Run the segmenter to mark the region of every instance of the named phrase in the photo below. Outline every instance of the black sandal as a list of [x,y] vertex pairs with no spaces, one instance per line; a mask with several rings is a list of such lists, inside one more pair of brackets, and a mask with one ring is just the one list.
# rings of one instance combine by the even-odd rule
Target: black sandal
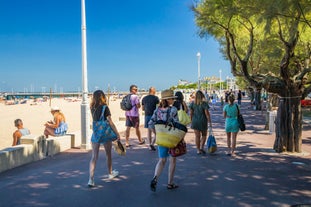
[[151,191],[155,192],[156,191],[157,179],[158,178],[154,177],[151,182],[150,187]]
[[173,184],[168,184],[167,186],[167,190],[168,188],[169,190],[178,188],[180,186]]

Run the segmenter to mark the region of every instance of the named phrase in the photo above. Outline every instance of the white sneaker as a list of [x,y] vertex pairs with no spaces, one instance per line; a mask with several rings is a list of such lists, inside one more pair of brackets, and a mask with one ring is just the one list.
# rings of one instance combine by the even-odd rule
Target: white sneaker
[[119,174],[119,172],[115,170],[113,170],[111,174],[109,174],[108,178],[111,179],[112,179],[118,176]]
[[90,187],[90,188],[95,186],[94,180],[93,179],[89,179],[88,183],[88,187]]

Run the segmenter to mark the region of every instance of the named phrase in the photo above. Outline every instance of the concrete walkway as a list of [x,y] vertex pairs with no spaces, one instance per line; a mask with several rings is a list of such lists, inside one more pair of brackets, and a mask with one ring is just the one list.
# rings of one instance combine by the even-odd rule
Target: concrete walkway
[[[265,117],[261,111],[254,111],[248,108],[250,103],[243,103],[241,111],[246,121],[247,131],[238,134],[237,157],[229,157],[225,155],[226,145],[226,139],[224,131],[224,121],[219,105],[215,111],[211,110],[214,132],[218,145],[218,151],[212,155],[201,156],[196,154],[193,131],[190,129],[186,136],[188,151],[186,155],[178,158],[175,176],[175,183],[179,184],[180,188],[170,191],[166,189],[168,167],[166,166],[159,180],[156,192],[151,192],[149,186],[157,159],[157,153],[149,151],[147,146],[138,146],[134,130],[131,131],[131,139],[133,146],[127,151],[127,155],[123,157],[113,152],[113,168],[120,172],[120,176],[112,181],[108,180],[104,151],[101,150],[98,165],[95,174],[95,182],[97,187],[91,189],[87,187],[88,175],[88,166],[91,155],[90,151],[73,149],[49,158],[13,169],[0,174],[0,207],[37,206],[49,207],[62,206],[84,207],[93,206],[134,207],[157,206],[228,206],[232,207],[239,206],[273,206],[277,207],[311,203],[311,129],[308,123],[304,123],[303,140],[303,153],[297,154],[278,154],[273,151],[274,134],[270,134],[264,129]],[[143,136],[146,137],[146,130],[141,127]]]

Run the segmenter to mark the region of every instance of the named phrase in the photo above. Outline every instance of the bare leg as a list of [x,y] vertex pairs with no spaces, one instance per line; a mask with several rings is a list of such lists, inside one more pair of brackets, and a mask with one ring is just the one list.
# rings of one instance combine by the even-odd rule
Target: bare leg
[[129,146],[129,142],[130,130],[131,127],[126,127],[125,135],[126,141],[126,146]]
[[54,132],[54,128],[48,127],[46,127],[44,133],[44,134],[47,139],[49,135],[54,136],[55,136]]
[[229,155],[231,152],[231,132],[227,132],[227,139],[228,153]]
[[136,134],[140,143],[142,142],[141,135],[141,133],[139,127],[137,127],[136,130]]
[[156,187],[158,178],[161,174],[165,165],[167,158],[159,158],[158,162],[156,166],[153,179],[151,180],[150,187],[152,191],[156,191]]
[[148,128],[147,131],[148,129],[147,133],[147,137],[150,145],[152,145],[152,130]]
[[232,155],[236,154],[235,153],[236,146],[236,142],[237,134],[239,133],[235,132],[237,133],[232,133]]
[[167,158],[159,158],[159,160],[156,166],[155,170],[154,177],[157,177],[158,178],[161,174],[166,162]]
[[204,150],[204,146],[206,142],[207,138],[207,132],[203,133],[202,132],[201,146],[201,148],[199,149]]
[[96,166],[96,165],[98,158],[100,144],[98,143],[92,143],[92,155],[89,166],[89,177],[92,181],[94,178],[94,173]]
[[173,184],[174,172],[175,172],[176,164],[176,157],[170,157],[169,170],[168,180],[168,184]]
[[106,163],[107,162],[108,175],[109,174],[113,173],[112,172],[112,152],[111,154],[112,147],[112,143],[111,141],[106,143],[105,142],[104,146],[106,154],[107,159]]
[[[150,135],[151,139],[151,145],[154,145],[156,140],[156,138],[155,140],[156,134],[155,129],[150,129],[151,131],[151,137]],[[152,132],[154,135],[153,139],[152,137]]]
[[196,130],[194,130],[195,138],[195,142],[197,150],[197,153],[200,153],[200,141],[201,135],[200,131]]

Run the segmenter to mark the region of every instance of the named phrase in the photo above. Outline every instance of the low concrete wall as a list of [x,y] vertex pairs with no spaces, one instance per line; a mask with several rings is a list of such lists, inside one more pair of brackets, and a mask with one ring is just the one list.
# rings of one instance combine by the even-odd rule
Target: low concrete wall
[[0,151],[0,172],[14,168],[21,165],[29,163],[33,161],[34,147],[33,145],[27,145],[21,144],[21,145],[9,147],[10,148],[6,148]]
[[0,151],[0,172],[2,172],[25,164],[46,158],[48,156],[52,156],[63,151],[65,151],[71,148],[77,147],[81,147],[81,134],[78,130],[78,132],[70,133],[63,136],[57,137],[50,137],[47,139],[42,135],[29,135],[21,137],[21,145],[14,146],[6,148]]
[[71,135],[63,135],[65,136],[53,137],[48,137],[50,138],[46,139],[47,145],[47,151],[46,156],[52,156],[59,153],[60,152],[65,151],[71,148]]
[[81,147],[81,131],[77,131],[75,132],[68,133],[66,134],[71,136],[71,148],[77,148]]
[[32,135],[27,135],[22,137],[21,140],[21,144],[27,145],[31,145],[34,147],[34,151],[32,155],[33,161],[36,161],[45,158],[45,157],[47,153],[46,139],[45,139],[44,135],[36,135],[30,134]]

